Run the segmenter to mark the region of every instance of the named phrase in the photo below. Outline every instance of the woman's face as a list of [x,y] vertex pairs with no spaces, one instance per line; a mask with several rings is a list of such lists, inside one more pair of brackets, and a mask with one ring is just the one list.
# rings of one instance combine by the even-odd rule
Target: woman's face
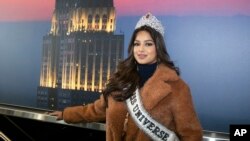
[[152,38],[148,32],[146,31],[139,31],[136,36],[134,43],[133,52],[135,58],[137,62],[137,63],[142,64],[152,64],[156,62],[157,60],[157,56],[155,43],[154,43]]

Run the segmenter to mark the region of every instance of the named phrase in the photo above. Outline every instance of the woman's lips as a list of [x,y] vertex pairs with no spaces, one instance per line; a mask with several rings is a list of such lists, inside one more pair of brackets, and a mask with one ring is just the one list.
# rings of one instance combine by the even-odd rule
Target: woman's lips
[[147,57],[147,55],[143,54],[139,54],[137,55],[139,59],[143,59]]

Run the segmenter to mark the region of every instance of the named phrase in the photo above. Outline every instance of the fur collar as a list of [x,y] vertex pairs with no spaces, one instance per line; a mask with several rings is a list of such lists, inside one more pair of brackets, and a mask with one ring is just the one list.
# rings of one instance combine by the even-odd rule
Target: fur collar
[[176,72],[165,65],[164,64],[160,64],[151,78],[148,79],[148,80],[141,89],[140,92],[141,98],[144,105],[146,109],[150,110],[159,103],[159,101],[163,99],[165,97],[170,93],[171,93],[171,86],[167,82],[176,81],[180,79]]

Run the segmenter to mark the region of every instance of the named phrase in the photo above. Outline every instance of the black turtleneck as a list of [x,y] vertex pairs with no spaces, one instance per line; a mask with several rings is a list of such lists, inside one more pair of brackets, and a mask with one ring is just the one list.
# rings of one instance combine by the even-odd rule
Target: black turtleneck
[[155,71],[157,67],[157,61],[156,63],[150,64],[137,64],[137,68],[138,66],[137,70],[140,78],[139,87],[142,87],[147,80],[152,76]]

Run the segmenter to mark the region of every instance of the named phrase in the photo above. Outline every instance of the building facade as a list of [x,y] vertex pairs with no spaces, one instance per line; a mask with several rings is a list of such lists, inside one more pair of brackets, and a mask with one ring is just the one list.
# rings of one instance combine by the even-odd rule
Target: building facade
[[49,33],[43,37],[43,43],[40,78],[40,85],[37,90],[37,103],[38,107],[53,109],[60,109],[66,106],[92,102],[85,98],[75,103],[73,96],[71,95],[78,95],[81,99],[82,95],[90,95],[97,98],[98,95],[103,89],[112,72],[116,70],[117,63],[123,59],[124,45],[124,35],[114,35],[116,18],[115,9],[113,5],[113,0],[56,0],[55,7],[51,22],[51,28]]

